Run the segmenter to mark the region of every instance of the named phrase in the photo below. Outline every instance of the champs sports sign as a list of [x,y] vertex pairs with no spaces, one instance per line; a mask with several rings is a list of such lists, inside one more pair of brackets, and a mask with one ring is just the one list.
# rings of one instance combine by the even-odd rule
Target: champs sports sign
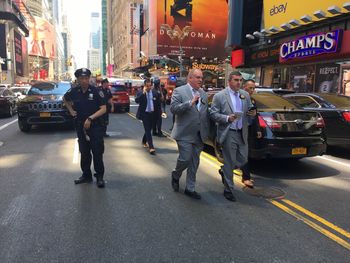
[[293,59],[310,57],[323,54],[335,53],[339,51],[340,49],[342,37],[342,30],[340,29],[338,30],[334,30],[330,32],[322,33],[304,36],[295,40],[288,42],[283,43],[280,47],[280,61],[284,61]]

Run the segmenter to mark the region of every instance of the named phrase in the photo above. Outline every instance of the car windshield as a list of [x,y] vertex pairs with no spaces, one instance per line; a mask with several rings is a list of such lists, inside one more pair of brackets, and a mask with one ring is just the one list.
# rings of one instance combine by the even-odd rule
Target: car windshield
[[257,94],[254,94],[253,97],[256,102],[256,105],[258,109],[287,109],[298,108],[298,106],[297,106],[291,102],[277,95],[272,94],[268,93],[261,93]]
[[126,89],[124,85],[112,85],[111,90],[113,92],[119,92],[123,91],[126,92]]
[[28,95],[64,95],[71,86],[70,83],[60,83],[42,82],[44,83],[39,83],[33,84],[29,91],[28,90]]
[[11,91],[14,92],[18,92],[22,94],[22,95],[26,95],[27,94],[29,89],[27,88],[11,88]]
[[338,108],[349,108],[350,106],[350,97],[346,96],[335,95],[329,94],[322,94],[321,96],[327,101],[332,104]]

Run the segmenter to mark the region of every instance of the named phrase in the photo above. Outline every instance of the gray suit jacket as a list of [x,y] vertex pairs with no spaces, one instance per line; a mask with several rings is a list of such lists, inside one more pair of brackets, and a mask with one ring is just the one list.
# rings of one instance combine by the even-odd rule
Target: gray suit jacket
[[[211,119],[217,123],[217,139],[218,143],[222,144],[225,140],[229,130],[231,122],[227,122],[227,118],[230,114],[234,113],[234,108],[230,97],[229,90],[229,86],[227,88],[214,95],[210,110],[210,115]],[[251,121],[251,117],[247,116],[248,109],[253,106],[249,94],[243,90],[239,90],[240,96],[243,103],[242,128],[242,135],[244,143],[247,143],[248,131],[248,126]]]
[[201,106],[199,112],[196,106],[191,106],[191,101],[193,97],[190,85],[186,84],[175,89],[172,95],[170,109],[173,114],[175,114],[175,122],[172,131],[171,136],[176,140],[180,140],[192,142],[195,142],[197,137],[198,132],[200,132],[200,135],[203,142],[208,138],[209,132],[209,125],[208,102],[208,98],[206,92],[199,88]]

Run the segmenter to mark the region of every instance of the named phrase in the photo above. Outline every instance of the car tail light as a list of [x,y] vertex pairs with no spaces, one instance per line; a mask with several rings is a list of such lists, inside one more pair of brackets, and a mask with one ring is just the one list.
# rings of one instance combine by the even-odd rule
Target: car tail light
[[345,121],[350,122],[350,112],[343,112],[342,114]]
[[317,118],[316,125],[316,127],[319,128],[324,128],[325,127],[325,123],[323,118],[320,116]]
[[269,127],[272,129],[277,129],[281,127],[279,123],[277,123],[275,119],[271,116],[258,116],[259,123],[260,127],[264,128]]

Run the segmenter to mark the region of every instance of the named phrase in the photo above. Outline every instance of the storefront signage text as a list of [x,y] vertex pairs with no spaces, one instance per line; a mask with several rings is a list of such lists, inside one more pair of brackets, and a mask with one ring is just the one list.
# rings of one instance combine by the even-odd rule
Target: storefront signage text
[[288,42],[283,43],[280,48],[280,57],[284,60],[314,56],[322,54],[338,52],[340,47],[342,32],[342,30],[338,29],[340,30],[336,30],[329,32],[325,33],[321,33],[305,36],[295,40]]
[[285,4],[277,5],[278,6],[274,5],[270,10],[270,16],[276,15],[280,13],[284,13],[286,12],[288,3],[286,2]]
[[205,70],[218,71],[219,68],[218,65],[212,64],[205,64],[201,63],[199,64],[195,62],[192,64],[192,68],[197,69]]

